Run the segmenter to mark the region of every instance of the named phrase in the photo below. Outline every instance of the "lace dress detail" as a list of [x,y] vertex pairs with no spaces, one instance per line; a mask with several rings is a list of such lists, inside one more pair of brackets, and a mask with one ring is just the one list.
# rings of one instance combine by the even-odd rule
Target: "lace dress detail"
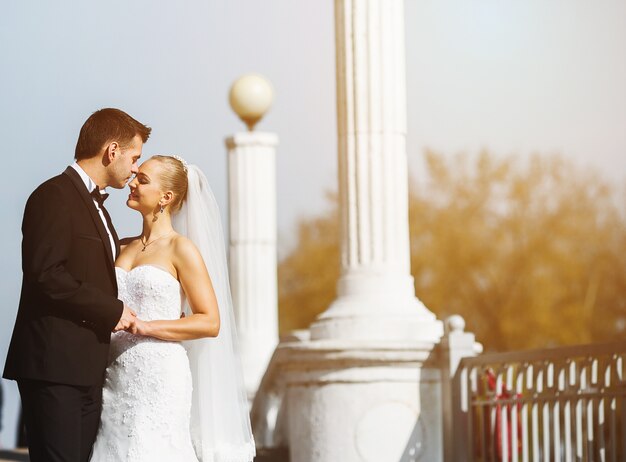
[[[192,381],[186,350],[180,342],[172,342],[134,335],[122,331],[112,335],[109,361],[103,391],[101,422],[91,458],[91,462],[197,462],[190,435],[190,420]],[[138,318],[145,320],[157,320],[178,319],[181,313],[182,293],[178,281],[165,270],[155,266],[142,265],[127,272],[120,268],[116,268],[120,299],[136,311]]]

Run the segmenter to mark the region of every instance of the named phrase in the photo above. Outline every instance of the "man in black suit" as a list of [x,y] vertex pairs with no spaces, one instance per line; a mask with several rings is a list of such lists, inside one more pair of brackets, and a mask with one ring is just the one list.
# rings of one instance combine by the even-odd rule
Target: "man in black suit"
[[119,241],[103,203],[107,195],[101,192],[105,187],[123,188],[137,170],[137,161],[152,130],[118,109],[102,109],[91,115],[81,129],[75,151],[76,162],[59,175],[43,183],[29,197],[25,209],[22,226],[22,261],[23,279],[19,309],[8,353],[3,378],[17,380],[22,402],[31,462],[82,462],[88,460],[99,424],[103,380],[107,361],[111,332],[132,327],[135,313],[118,299],[114,263],[119,250]]

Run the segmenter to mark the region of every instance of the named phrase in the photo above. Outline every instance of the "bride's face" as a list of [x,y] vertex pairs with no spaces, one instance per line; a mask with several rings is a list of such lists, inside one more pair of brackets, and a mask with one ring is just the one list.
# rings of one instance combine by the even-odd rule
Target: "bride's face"
[[160,180],[160,172],[163,167],[160,162],[153,160],[148,160],[140,166],[136,175],[129,183],[130,192],[127,202],[128,207],[139,211],[144,214],[152,213],[159,209],[161,205],[167,203],[167,192],[163,190]]

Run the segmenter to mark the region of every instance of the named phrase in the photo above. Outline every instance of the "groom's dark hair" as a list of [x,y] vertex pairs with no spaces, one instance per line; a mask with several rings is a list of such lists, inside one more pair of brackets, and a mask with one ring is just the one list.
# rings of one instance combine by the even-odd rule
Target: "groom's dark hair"
[[126,147],[136,135],[139,135],[144,143],[148,140],[151,132],[151,128],[139,122],[121,110],[113,108],[104,108],[95,112],[86,120],[81,129],[75,150],[75,159],[78,160],[90,158],[98,154],[105,144],[115,141],[119,143],[122,148]]

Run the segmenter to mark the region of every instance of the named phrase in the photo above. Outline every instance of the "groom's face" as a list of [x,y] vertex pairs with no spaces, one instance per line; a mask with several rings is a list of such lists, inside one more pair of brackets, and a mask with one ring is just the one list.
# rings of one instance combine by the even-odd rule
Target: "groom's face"
[[133,175],[135,175],[138,171],[138,167],[137,162],[141,156],[143,143],[140,136],[136,135],[132,140],[130,144],[123,148],[119,147],[116,155],[110,165],[110,179],[109,186],[119,189],[124,187]]

